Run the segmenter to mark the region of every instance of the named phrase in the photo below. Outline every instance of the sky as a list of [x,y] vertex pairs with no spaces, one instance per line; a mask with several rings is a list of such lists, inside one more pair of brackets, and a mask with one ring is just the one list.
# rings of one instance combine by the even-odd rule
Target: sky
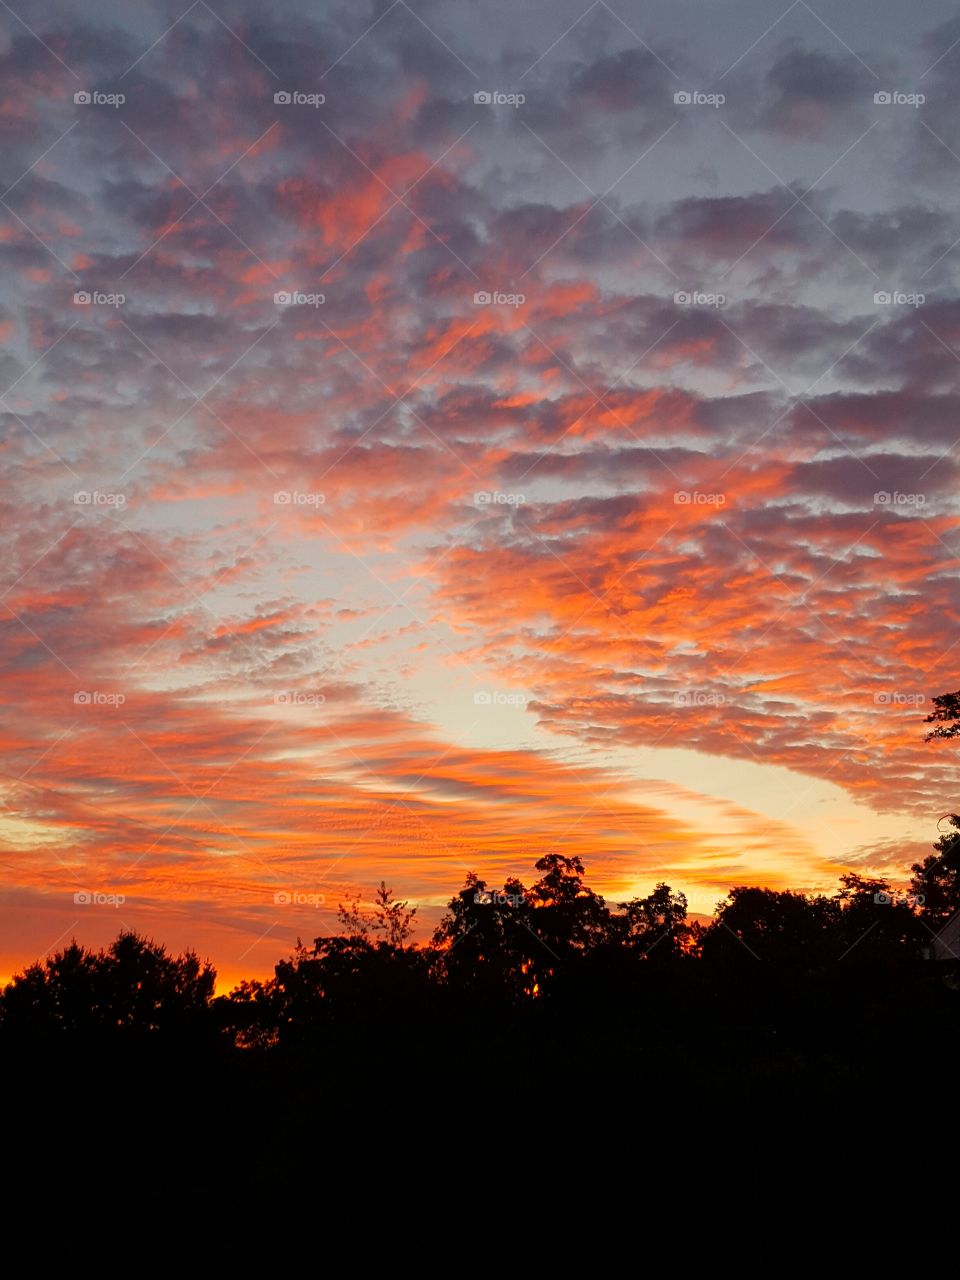
[[417,907],[422,940],[469,870],[497,885],[552,850],[582,857],[592,886],[617,903],[667,881],[705,915],[737,883],[831,892],[844,869],[904,878],[955,804],[959,772],[950,743],[923,743],[932,696],[959,687],[960,232],[955,211],[960,165],[960,11],[955,4],[706,2],[427,0],[340,4],[15,2],[1,8],[0,395],[0,977],[71,939],[99,945],[129,927],[212,958],[225,981],[266,973],[295,943],[335,929],[337,902],[371,899],[381,879]]

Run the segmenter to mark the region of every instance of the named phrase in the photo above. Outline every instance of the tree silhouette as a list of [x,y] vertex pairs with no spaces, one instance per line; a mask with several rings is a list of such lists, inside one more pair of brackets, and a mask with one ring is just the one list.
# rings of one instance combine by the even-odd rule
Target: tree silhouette
[[606,940],[609,917],[603,898],[584,884],[584,864],[578,856],[569,857],[551,852],[538,860],[534,867],[542,875],[529,892],[537,932],[553,946],[565,952],[584,952]]
[[960,911],[960,815],[950,815],[949,820],[954,829],[941,835],[933,847],[939,852],[927,856],[923,861],[912,865],[911,894],[917,898],[920,915],[935,932]]
[[822,963],[827,956],[829,931],[836,921],[839,907],[822,895],[812,898],[800,893],[745,886],[732,888],[725,900],[719,903],[715,918],[702,938],[702,952],[705,959],[759,960],[788,965]]
[[417,908],[406,911],[407,902],[396,901],[392,890],[386,886],[382,880],[376,892],[375,902],[372,913],[362,911],[360,896],[349,900],[349,907],[338,904],[337,915],[339,922],[347,928],[349,937],[369,940],[372,934],[382,934],[381,941],[394,948],[401,948],[407,944],[413,932],[413,921],[417,913]]
[[361,896],[358,892],[355,898],[348,899],[349,907],[339,902],[337,909],[337,918],[347,931],[349,937],[368,939],[370,934],[371,928],[369,917],[361,908]]
[[374,909],[374,918],[371,925],[373,931],[382,935],[382,941],[392,948],[403,948],[412,934],[412,922],[417,913],[417,907],[406,912],[407,902],[396,901],[392,892],[382,880],[376,892],[376,901]]
[[[935,933],[942,929],[960,910],[960,815],[947,815],[954,830],[943,833],[933,847],[938,851],[912,866],[911,892],[917,900],[922,921]],[[926,718],[926,723],[933,723],[937,726],[924,741],[941,738],[950,739],[960,735],[960,691],[934,697],[935,711]]]
[[330,1033],[346,1027],[359,1036],[377,1025],[383,1028],[396,1023],[425,991],[430,966],[427,953],[408,945],[416,909],[407,910],[407,903],[396,901],[393,892],[381,881],[372,911],[364,912],[358,897],[338,906],[338,920],[347,932],[316,937],[311,949],[298,938],[293,954],[276,964],[273,978],[265,982],[243,982],[217,1010],[240,1046],[262,1050],[280,1046],[285,1048],[321,1044]]
[[649,896],[619,904],[620,914],[614,918],[613,929],[617,940],[624,946],[644,957],[659,962],[679,957],[690,947],[693,931],[687,920],[687,899],[683,893],[674,894],[669,885],[660,882]]
[[74,1032],[91,1029],[102,1021],[100,970],[102,958],[78,945],[74,939],[67,947],[41,962],[36,962],[14,977],[3,993],[2,1024],[5,1032],[42,1031]]
[[[415,912],[381,881],[373,907],[364,910],[359,898],[338,906],[339,931],[296,946],[266,981],[244,981],[228,996],[214,1000],[215,971],[191,952],[174,958],[162,945],[124,930],[106,950],[90,951],[75,942],[15,976],[0,997],[0,1034],[7,1045],[70,1035],[103,1044],[175,1043],[200,1031],[211,1042],[264,1053],[321,1049],[407,1044],[415,1026],[436,1035],[435,1012],[442,1008],[469,1043],[479,1007],[497,1006],[522,1019],[537,1007],[554,1026],[618,1023],[631,1001],[642,1000],[649,1014],[644,1035],[666,1045],[676,1000],[701,982],[766,999],[773,990],[836,972],[840,960],[868,992],[875,975],[916,962],[928,937],[960,909],[960,819],[953,817],[934,854],[915,866],[911,895],[898,894],[885,879],[846,873],[833,897],[748,886],[732,888],[707,928],[688,921],[686,896],[660,881],[650,894],[621,904],[613,913],[587,883],[580,857],[550,853],[535,863],[539,878],[529,889],[513,877],[495,890],[473,872],[449,904],[429,943],[415,946],[410,936]],[[744,981],[745,970],[759,961],[765,976]],[[749,1007],[741,1003],[741,1019],[749,1026]]]
[[508,879],[501,890],[492,889],[474,873],[469,872],[462,889],[449,902],[445,913],[433,934],[433,945],[437,950],[443,980],[458,986],[515,997],[531,993],[534,985],[530,955],[532,947],[537,945],[531,926],[531,909],[528,892],[518,879]]
[[960,735],[960,689],[958,691],[934,697],[935,710],[925,719],[925,723],[934,723],[937,727],[927,735],[925,741],[930,741],[934,739],[950,739]]
[[185,1033],[202,1025],[214,993],[216,971],[191,951],[175,958],[167,953],[165,947],[131,931],[122,931],[106,951],[92,952],[72,941],[69,946],[15,976],[3,994],[2,1023],[6,1032],[29,1027],[50,1032],[93,1032]]
[[898,893],[882,878],[863,877],[853,872],[840,876],[841,888],[833,900],[842,908],[836,920],[836,932],[839,957],[856,961],[879,960],[891,961],[901,958],[918,958],[926,931],[917,918],[913,898]]

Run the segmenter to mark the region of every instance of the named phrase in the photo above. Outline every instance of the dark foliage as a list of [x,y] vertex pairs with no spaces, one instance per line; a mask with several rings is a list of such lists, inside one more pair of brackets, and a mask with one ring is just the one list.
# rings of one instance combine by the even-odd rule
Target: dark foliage
[[936,726],[927,737],[926,741],[943,738],[950,739],[960,735],[960,690],[934,697],[934,711],[926,719],[926,723],[931,723]]
[[[386,1208],[390,1222],[457,1221],[472,1243],[492,1229],[517,1234],[542,1219],[553,1221],[548,1243],[568,1261],[584,1246],[595,1269],[611,1259],[602,1233],[556,1221],[561,1196],[575,1219],[586,1204],[615,1225],[645,1215],[644,1267],[660,1275],[702,1242],[727,1242],[738,1272],[783,1271],[801,1237],[819,1247],[841,1186],[847,1211],[867,1223],[878,1205],[894,1198],[902,1214],[936,1215],[938,1157],[953,1150],[948,1116],[938,1095],[960,1048],[960,959],[932,962],[929,943],[960,911],[960,818],[953,816],[930,857],[915,865],[908,895],[882,880],[847,873],[831,897],[742,885],[731,889],[709,922],[688,917],[686,899],[662,882],[647,896],[612,906],[588,886],[580,859],[552,853],[537,862],[532,886],[510,878],[498,889],[470,873],[425,946],[411,943],[413,912],[382,883],[371,913],[355,901],[339,907],[340,932],[297,945],[270,977],[215,997],[215,972],[192,953],[176,958],[145,937],[123,932],[106,951],[92,952],[75,943],[17,975],[0,996],[0,1060],[8,1106],[4,1151],[24,1204],[67,1167],[75,1171],[68,1200],[89,1216],[111,1211],[155,1234],[157,1204],[179,1225],[220,1215],[235,1249],[253,1233],[317,1221],[333,1237],[359,1203]],[[661,1231],[659,1217],[681,1202],[694,1228],[692,1243]]]

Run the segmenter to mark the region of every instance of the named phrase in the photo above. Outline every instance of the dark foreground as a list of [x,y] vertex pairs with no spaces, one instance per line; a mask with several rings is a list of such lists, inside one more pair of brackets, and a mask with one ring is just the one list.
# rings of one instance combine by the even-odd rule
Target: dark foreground
[[932,959],[930,941],[960,908],[960,835],[951,835],[921,867],[911,897],[902,899],[884,882],[847,874],[834,898],[751,888],[732,889],[709,926],[688,919],[685,900],[665,886],[613,910],[585,884],[580,860],[547,854],[532,888],[510,879],[496,892],[471,875],[425,947],[410,944],[412,913],[382,884],[372,915],[355,903],[338,910],[342,929],[278,962],[272,980],[248,982],[217,999],[212,967],[129,932],[98,953],[74,944],[18,975],[0,997],[5,1222],[11,1234],[27,1232],[37,1260],[59,1244],[103,1269],[156,1270],[171,1250],[179,1268],[286,1266],[433,1271],[620,1269],[660,1276],[707,1265],[725,1274],[916,1273],[952,1257],[958,1191],[957,1084],[960,1074],[960,958]]
[[352,1257],[354,1266],[450,1267],[451,1238],[465,1269],[482,1259],[590,1262],[593,1270],[632,1258],[631,1268],[663,1275],[705,1257],[742,1273],[793,1272],[812,1253],[858,1273],[869,1258],[928,1252],[952,1236],[957,1192],[956,1109],[960,995],[932,965],[860,966],[818,974],[740,965],[721,971],[683,963],[602,983],[558,982],[548,995],[520,1006],[489,996],[442,993],[432,1002],[370,999],[337,1016],[324,1016],[273,1047],[239,1049],[228,1008],[213,1022],[157,1030],[54,1033],[3,1044],[7,1225],[39,1211],[88,1249],[161,1250],[185,1248],[196,1261],[208,1245],[223,1260],[265,1249],[276,1259]]

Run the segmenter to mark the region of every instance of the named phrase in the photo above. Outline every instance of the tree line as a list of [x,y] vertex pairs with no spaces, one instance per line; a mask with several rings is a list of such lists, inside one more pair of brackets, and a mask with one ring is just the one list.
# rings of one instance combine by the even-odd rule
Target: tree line
[[165,947],[134,932],[122,932],[106,950],[93,951],[75,942],[16,975],[0,996],[0,1034],[8,1036],[30,1032],[219,1034],[238,1047],[267,1048],[365,1017],[460,993],[520,1006],[564,990],[572,980],[605,988],[641,965],[650,973],[694,965],[713,971],[757,964],[812,973],[839,963],[886,968],[915,964],[931,957],[931,941],[960,910],[960,817],[954,816],[929,857],[913,866],[909,892],[899,892],[886,880],[847,872],[832,896],[745,886],[732,888],[708,923],[689,916],[685,895],[660,882],[650,894],[611,906],[587,884],[582,859],[551,852],[534,864],[539,878],[529,887],[512,877],[497,889],[470,872],[425,946],[411,942],[415,913],[382,882],[370,911],[355,900],[338,906],[339,931],[297,944],[292,955],[277,962],[272,979],[244,981],[226,996],[215,997],[216,971],[193,951],[174,957]]
[[[832,896],[739,885],[729,891],[708,923],[690,916],[685,895],[660,882],[650,894],[611,906],[587,883],[582,859],[553,851],[535,862],[538,877],[529,887],[513,876],[496,887],[470,872],[425,945],[411,940],[416,911],[381,882],[372,909],[363,909],[359,898],[338,905],[339,931],[302,943],[277,963],[272,979],[244,981],[226,996],[215,996],[216,971],[193,951],[173,957],[163,945],[131,931],[122,932],[106,950],[89,950],[76,942],[17,973],[0,995],[0,1037],[7,1043],[68,1033],[90,1037],[203,1038],[243,1050],[308,1044],[346,1027],[386,1027],[398,1017],[449,1015],[458,1001],[473,1009],[478,1001],[518,1010],[562,1004],[575,992],[601,1003],[650,982],[737,982],[757,963],[778,974],[823,976],[839,965],[888,975],[917,967],[934,955],[933,942],[960,913],[960,816],[953,814],[930,855],[912,866],[908,892],[899,892],[886,879],[846,873]],[[930,737],[952,738],[960,734],[960,691],[935,699]],[[948,977],[960,958],[960,942],[938,950]]]

